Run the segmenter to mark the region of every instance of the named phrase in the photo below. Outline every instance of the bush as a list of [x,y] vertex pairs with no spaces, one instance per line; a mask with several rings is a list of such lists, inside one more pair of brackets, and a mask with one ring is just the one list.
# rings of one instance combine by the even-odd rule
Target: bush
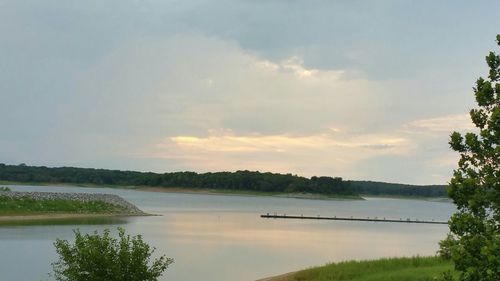
[[450,260],[452,257],[452,246],[453,248],[456,244],[457,246],[457,241],[455,237],[451,234],[447,234],[447,237],[443,240],[439,242],[439,249],[437,253],[440,257],[446,260]]
[[156,259],[150,264],[151,255],[156,250],[145,243],[140,235],[134,236],[126,235],[124,228],[118,228],[119,235],[119,239],[111,238],[109,229],[104,230],[101,236],[97,232],[82,235],[78,230],[74,230],[75,236],[75,241],[72,245],[66,240],[57,239],[54,245],[59,256],[59,260],[52,264],[55,280],[61,281],[156,281],[173,261],[173,259],[162,256]]

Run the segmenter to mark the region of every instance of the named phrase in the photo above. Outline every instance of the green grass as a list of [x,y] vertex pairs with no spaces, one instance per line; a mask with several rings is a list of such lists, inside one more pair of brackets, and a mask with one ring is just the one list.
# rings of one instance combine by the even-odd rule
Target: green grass
[[60,199],[52,200],[34,200],[28,197],[16,199],[8,198],[4,196],[0,196],[0,215],[26,215],[39,214],[62,213],[88,214],[117,213],[122,213],[126,211],[123,207],[108,203],[97,201],[84,202],[73,200],[64,200]]
[[290,276],[283,278],[277,278],[272,280],[281,281],[368,281],[424,281],[439,280],[443,272],[453,270],[452,262],[444,260],[438,257],[413,257],[409,258],[397,258],[383,259],[368,261],[352,261],[330,264],[324,266],[312,268],[300,271]]

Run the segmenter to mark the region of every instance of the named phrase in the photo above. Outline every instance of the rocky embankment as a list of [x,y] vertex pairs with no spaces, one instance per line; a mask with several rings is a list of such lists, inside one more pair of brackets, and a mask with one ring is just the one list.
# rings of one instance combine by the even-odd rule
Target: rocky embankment
[[35,200],[72,200],[76,201],[85,202],[99,201],[119,206],[124,208],[126,214],[137,215],[145,215],[147,214],[134,205],[117,195],[110,194],[90,193],[67,193],[45,192],[27,192],[5,191],[0,191],[0,197],[7,197],[13,199],[29,198]]

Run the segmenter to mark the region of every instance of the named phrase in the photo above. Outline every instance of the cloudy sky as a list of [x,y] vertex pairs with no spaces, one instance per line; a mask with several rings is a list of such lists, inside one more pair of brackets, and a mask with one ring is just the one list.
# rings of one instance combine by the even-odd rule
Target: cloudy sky
[[458,156],[448,148],[449,132],[472,130],[467,113],[474,105],[472,88],[477,77],[486,75],[485,54],[496,49],[495,35],[500,32],[500,1],[345,1],[251,0],[102,1],[4,1],[0,1],[0,162],[11,164],[90,167],[162,172],[188,170],[199,171],[232,171],[242,169],[298,174],[304,176],[321,175],[420,184],[442,184],[448,182]]

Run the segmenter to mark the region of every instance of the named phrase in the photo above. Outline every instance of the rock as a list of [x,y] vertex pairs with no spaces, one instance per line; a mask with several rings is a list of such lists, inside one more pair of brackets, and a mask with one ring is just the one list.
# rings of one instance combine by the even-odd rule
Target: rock
[[6,191],[0,191],[0,197],[5,197],[13,199],[19,199],[27,197],[34,200],[73,200],[82,202],[86,202],[99,201],[123,207],[126,209],[127,213],[137,215],[144,215],[147,214],[131,203],[125,200],[121,197],[117,195],[110,194],[92,193],[67,193],[45,192],[28,192]]

